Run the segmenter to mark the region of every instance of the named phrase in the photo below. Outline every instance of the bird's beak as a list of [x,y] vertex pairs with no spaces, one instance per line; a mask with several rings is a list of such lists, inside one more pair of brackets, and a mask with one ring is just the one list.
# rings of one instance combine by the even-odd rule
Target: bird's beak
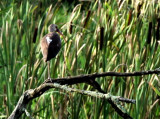
[[57,32],[63,37],[65,42],[66,42],[66,41],[65,37],[62,33],[58,28]]

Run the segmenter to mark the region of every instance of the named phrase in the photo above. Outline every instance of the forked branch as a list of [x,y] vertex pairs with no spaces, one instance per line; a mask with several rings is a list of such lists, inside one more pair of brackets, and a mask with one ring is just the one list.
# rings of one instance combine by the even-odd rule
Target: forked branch
[[[115,110],[121,117],[130,119],[131,117],[127,113],[125,109],[121,106],[119,102],[134,103],[135,103],[135,100],[129,99],[124,98],[119,96],[114,96],[108,93],[106,95],[105,93],[100,87],[100,85],[94,80],[99,77],[112,76],[139,76],[151,74],[159,74],[160,72],[159,68],[155,70],[145,71],[140,72],[126,73],[108,72],[91,74],[78,76],[63,78],[52,79],[52,82],[49,81],[51,80],[47,80],[38,87],[34,89],[26,90],[20,98],[15,108],[12,113],[9,117],[8,119],[17,119],[21,117],[21,116],[25,111],[26,107],[29,102],[35,98],[40,96],[41,95],[46,91],[52,88],[57,88],[62,89],[66,91],[72,92],[76,92],[82,94],[99,98],[106,99],[112,106]],[[86,83],[91,85],[100,92],[88,91],[70,88],[65,85],[70,85],[77,84],[80,83]]]

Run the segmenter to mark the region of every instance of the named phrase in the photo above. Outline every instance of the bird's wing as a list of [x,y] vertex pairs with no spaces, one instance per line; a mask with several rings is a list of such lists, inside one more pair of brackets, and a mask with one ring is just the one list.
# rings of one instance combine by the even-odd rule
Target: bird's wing
[[50,35],[50,39],[52,39],[52,42],[49,44],[48,49],[47,61],[55,57],[58,53],[61,47],[61,41],[59,35],[56,33],[54,33],[54,35],[53,33],[51,37]]

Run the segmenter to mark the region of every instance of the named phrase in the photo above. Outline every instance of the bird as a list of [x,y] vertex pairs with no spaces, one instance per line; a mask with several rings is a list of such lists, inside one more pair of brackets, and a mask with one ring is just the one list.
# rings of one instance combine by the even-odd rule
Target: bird
[[44,36],[41,40],[40,42],[41,50],[43,57],[44,62],[47,62],[48,68],[48,78],[51,82],[50,71],[50,63],[49,61],[57,55],[61,48],[61,42],[60,35],[62,35],[64,37],[60,30],[58,28],[56,24],[53,24],[49,25],[48,29],[49,33]]

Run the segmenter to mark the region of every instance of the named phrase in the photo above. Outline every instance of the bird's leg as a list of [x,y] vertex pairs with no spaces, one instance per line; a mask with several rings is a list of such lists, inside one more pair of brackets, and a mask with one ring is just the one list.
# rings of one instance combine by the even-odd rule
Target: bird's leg
[[51,62],[47,61],[48,71],[48,79],[52,82],[50,75],[50,63]]

